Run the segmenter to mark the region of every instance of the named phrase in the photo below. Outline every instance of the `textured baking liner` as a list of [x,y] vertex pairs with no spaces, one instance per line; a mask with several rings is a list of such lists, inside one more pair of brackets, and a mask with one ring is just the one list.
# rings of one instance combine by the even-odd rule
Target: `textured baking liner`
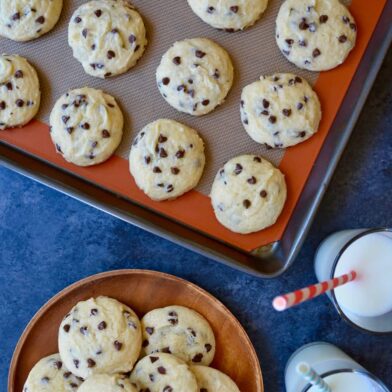
[[[113,95],[120,103],[126,117],[125,135],[117,153],[121,157],[128,158],[131,142],[136,133],[148,123],[159,118],[171,118],[184,123],[198,130],[205,141],[207,149],[207,163],[205,172],[197,190],[208,195],[215,174],[221,165],[234,156],[245,153],[256,153],[264,156],[278,166],[284,154],[283,150],[268,150],[254,142],[246,133],[240,121],[239,106],[241,91],[244,86],[256,80],[261,76],[279,72],[294,72],[313,83],[317,78],[317,74],[301,70],[290,64],[281,54],[275,42],[274,30],[276,16],[282,1],[271,0],[266,12],[253,27],[243,32],[229,33],[215,30],[203,22],[192,12],[186,0],[134,0],[133,3],[144,18],[147,27],[149,44],[144,55],[135,67],[125,74],[111,79],[101,80],[87,75],[78,61],[73,58],[72,51],[67,42],[68,23],[74,10],[85,2],[78,0],[66,0],[60,21],[53,31],[39,39],[25,43],[18,43],[0,38],[1,53],[16,53],[26,57],[35,65],[39,73],[42,86],[43,98],[38,118],[47,122],[52,107],[56,99],[69,89],[86,86],[100,88]],[[162,55],[175,41],[194,37],[209,37],[227,49],[231,56],[235,67],[235,81],[225,103],[210,114],[198,118],[177,112],[164,101],[156,87],[155,72]]]

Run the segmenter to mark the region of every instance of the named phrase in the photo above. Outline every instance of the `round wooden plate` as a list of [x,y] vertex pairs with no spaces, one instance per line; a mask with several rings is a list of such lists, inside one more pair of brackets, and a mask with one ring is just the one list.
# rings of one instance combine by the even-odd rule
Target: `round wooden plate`
[[212,366],[228,374],[237,384],[242,392],[264,392],[262,376],[258,359],[254,349],[246,333],[238,321],[224,305],[211,295],[194,284],[173,276],[158,272],[142,270],[119,270],[91,276],[68,287],[55,296],[39,310],[27,326],[18,343],[11,362],[8,383],[8,392],[22,392],[23,386],[30,370],[38,360],[50,354],[58,352],[57,343],[58,327],[64,315],[79,301],[102,295],[113,297],[128,305],[141,316],[152,309],[176,304],[189,307],[201,313],[210,323],[214,330],[217,342],[216,355]]

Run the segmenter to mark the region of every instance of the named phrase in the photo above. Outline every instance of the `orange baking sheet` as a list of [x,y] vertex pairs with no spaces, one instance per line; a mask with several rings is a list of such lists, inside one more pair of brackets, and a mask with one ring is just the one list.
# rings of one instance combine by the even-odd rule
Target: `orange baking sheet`
[[[358,37],[356,46],[346,62],[338,68],[320,74],[315,85],[315,89],[320,97],[323,110],[323,118],[318,133],[308,141],[285,151],[279,166],[286,177],[288,188],[288,200],[283,212],[278,221],[274,226],[254,234],[242,235],[233,233],[221,226],[215,218],[208,196],[198,191],[192,191],[176,200],[163,202],[155,202],[146,197],[143,192],[138,189],[129,173],[127,160],[119,156],[115,156],[105,163],[98,166],[86,168],[77,167],[64,161],[62,157],[56,153],[50,138],[48,125],[39,121],[33,121],[24,128],[0,131],[0,139],[29,153],[77,175],[96,184],[195,229],[224,242],[246,251],[250,251],[272,242],[279,240],[282,236],[319,152],[343,100],[352,79],[364,53],[387,0],[373,0],[370,5],[369,0],[353,0],[350,9],[356,21],[358,28]],[[23,49],[19,52],[23,56]]]

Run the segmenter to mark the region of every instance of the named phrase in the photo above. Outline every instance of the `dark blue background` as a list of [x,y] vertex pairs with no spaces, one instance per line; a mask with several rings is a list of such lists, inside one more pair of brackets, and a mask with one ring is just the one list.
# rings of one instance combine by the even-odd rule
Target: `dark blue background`
[[271,307],[271,299],[276,295],[314,282],[313,258],[316,247],[327,234],[340,229],[392,225],[392,99],[391,95],[392,77],[392,57],[390,53],[379,76],[323,202],[306,243],[294,266],[281,278],[271,281],[257,279],[214,262],[118,220],[92,208],[3,168],[0,168],[0,390],[5,392],[8,368],[13,350],[23,329],[34,314],[47,300],[66,286],[84,277],[107,270],[126,268],[144,268],[168,272],[192,281],[209,291],[229,307],[246,329],[259,355],[267,392],[284,391],[283,376],[284,366],[290,354],[301,345],[316,340],[323,340],[335,343],[392,387],[392,337],[375,337],[358,332],[340,320],[325,296],[281,314],[275,313]]

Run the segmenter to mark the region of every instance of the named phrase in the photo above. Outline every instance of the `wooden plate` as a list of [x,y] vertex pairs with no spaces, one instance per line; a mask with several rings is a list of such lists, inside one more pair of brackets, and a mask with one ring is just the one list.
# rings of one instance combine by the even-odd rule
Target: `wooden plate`
[[237,384],[242,392],[264,392],[262,376],[258,359],[254,349],[246,333],[238,321],[224,305],[211,295],[194,284],[173,276],[153,271],[139,270],[119,270],[91,276],[72,285],[60,292],[41,308],[29,323],[18,343],[11,362],[8,383],[8,392],[22,392],[23,386],[30,370],[38,360],[50,354],[58,352],[57,343],[58,327],[64,315],[79,301],[102,295],[113,297],[128,305],[141,316],[152,309],[176,304],[190,307],[202,314],[210,323],[214,330],[217,342],[216,355],[212,366],[228,374]]

